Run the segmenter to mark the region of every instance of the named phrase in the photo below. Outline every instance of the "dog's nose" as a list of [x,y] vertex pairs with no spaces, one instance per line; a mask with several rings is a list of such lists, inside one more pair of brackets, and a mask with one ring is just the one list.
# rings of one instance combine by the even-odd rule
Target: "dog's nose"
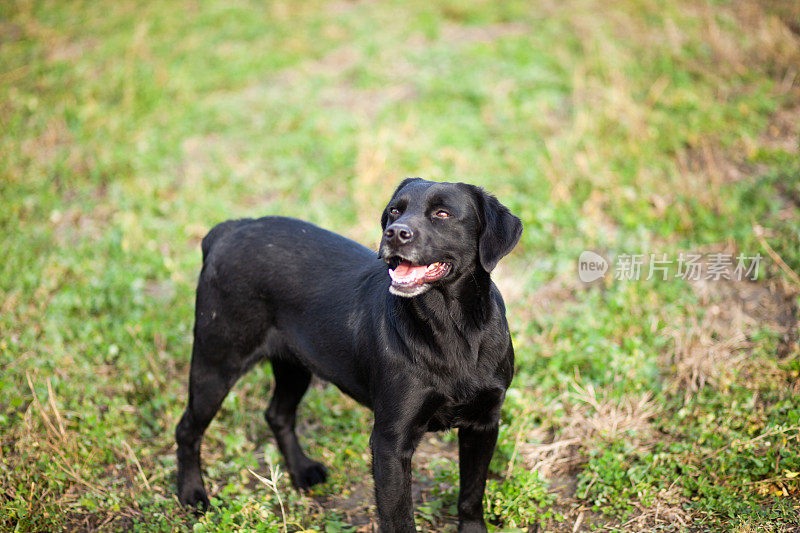
[[396,223],[389,226],[385,231],[384,235],[388,242],[396,241],[399,244],[406,244],[412,241],[414,236],[413,230],[409,227],[403,224]]

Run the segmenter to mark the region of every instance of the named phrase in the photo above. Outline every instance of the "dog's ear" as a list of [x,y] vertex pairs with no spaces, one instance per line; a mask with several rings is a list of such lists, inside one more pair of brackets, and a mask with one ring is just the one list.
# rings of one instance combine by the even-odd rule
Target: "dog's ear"
[[[416,177],[414,178],[405,178],[397,187],[392,195],[392,199],[408,184],[415,181],[421,181],[421,178]],[[384,231],[386,229],[386,225],[388,218],[388,212],[385,208],[381,218],[381,227]]]
[[495,267],[501,258],[510,253],[520,240],[523,229],[520,219],[511,213],[509,209],[498,201],[496,197],[486,192],[481,187],[474,187],[474,192],[478,205],[478,210],[482,224],[478,240],[479,261],[486,272],[491,272]]

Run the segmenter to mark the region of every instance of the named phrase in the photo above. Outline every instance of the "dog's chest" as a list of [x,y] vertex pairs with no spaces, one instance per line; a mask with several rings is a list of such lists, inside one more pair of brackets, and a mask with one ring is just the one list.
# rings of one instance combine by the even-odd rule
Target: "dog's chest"
[[428,431],[436,431],[458,427],[467,427],[484,428],[494,425],[499,418],[501,408],[505,392],[502,387],[481,388],[475,393],[463,398],[446,401],[432,414],[428,424]]

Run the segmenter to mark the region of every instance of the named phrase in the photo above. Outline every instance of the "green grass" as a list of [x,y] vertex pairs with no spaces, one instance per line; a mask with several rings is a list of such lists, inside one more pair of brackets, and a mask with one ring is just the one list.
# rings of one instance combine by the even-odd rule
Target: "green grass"
[[[0,530],[34,531],[63,529],[218,530],[288,530],[351,531],[373,520],[368,443],[371,414],[328,385],[315,384],[301,407],[301,431],[310,453],[330,466],[330,482],[300,495],[281,476],[274,491],[248,471],[264,475],[281,461],[263,418],[271,381],[269,368],[257,367],[235,387],[206,436],[204,451],[207,482],[217,505],[201,519],[180,508],[175,497],[173,428],[184,407],[200,239],[213,224],[228,218],[274,214],[297,216],[375,246],[380,211],[402,176],[473,182],[497,194],[526,224],[521,243],[496,274],[506,297],[517,354],[517,372],[506,406],[486,500],[487,516],[498,530],[600,528],[623,530],[791,530],[800,509],[798,297],[800,262],[800,165],[798,159],[800,12],[790,0],[727,2],[631,0],[620,2],[333,2],[11,2],[0,4],[0,399]],[[576,280],[575,259],[587,248],[607,255],[723,251],[764,256],[760,278],[754,283],[611,280],[588,287]],[[451,433],[427,444],[415,465],[421,530],[453,531],[458,476]]]

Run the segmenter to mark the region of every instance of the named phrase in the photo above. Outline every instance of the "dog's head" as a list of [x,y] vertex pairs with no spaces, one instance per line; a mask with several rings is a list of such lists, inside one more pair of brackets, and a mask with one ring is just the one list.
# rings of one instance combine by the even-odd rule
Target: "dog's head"
[[482,269],[488,273],[495,267],[499,260],[515,247],[522,233],[522,225],[519,219],[515,216],[493,196],[476,186],[460,183],[431,182],[417,178],[408,178],[400,184],[383,213],[381,223],[383,234],[378,254],[389,266],[389,274],[392,280],[390,291],[397,296],[412,297],[424,293],[435,284],[446,283],[476,269]]

